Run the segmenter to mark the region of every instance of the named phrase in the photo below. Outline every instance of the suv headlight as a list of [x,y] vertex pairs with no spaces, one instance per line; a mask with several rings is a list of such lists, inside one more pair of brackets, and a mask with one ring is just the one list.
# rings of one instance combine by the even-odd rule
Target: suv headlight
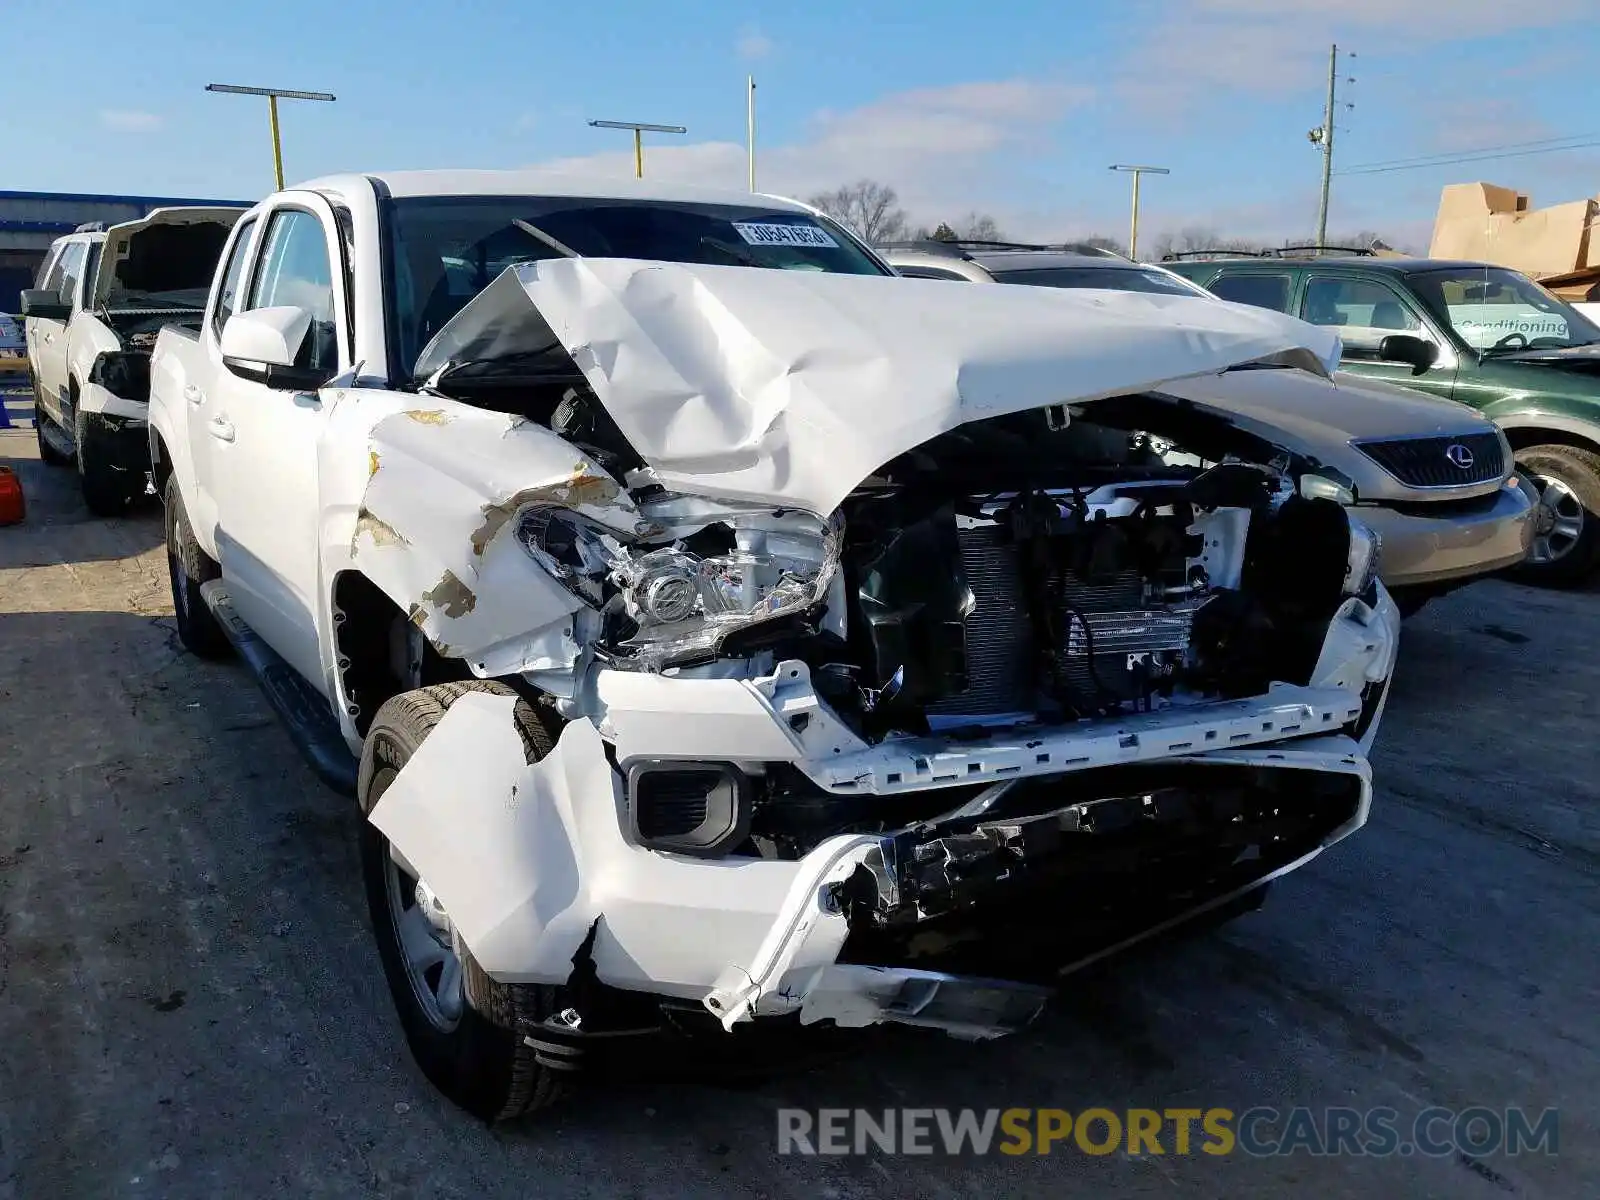
[[1345,483],[1321,475],[1305,474],[1300,478],[1298,491],[1302,497],[1309,500],[1320,499],[1328,499],[1345,506],[1354,504],[1356,500],[1353,489]]
[[1347,562],[1343,591],[1346,596],[1361,596],[1379,576],[1381,568],[1381,538],[1379,534],[1346,510],[1349,527]]
[[615,647],[639,668],[653,670],[676,662],[715,654],[729,634],[808,610],[825,600],[838,570],[842,524],[793,513],[787,515],[731,513],[668,545],[652,545],[625,539],[562,509],[543,508],[527,511],[517,524],[517,539],[558,581],[592,606],[622,618]]

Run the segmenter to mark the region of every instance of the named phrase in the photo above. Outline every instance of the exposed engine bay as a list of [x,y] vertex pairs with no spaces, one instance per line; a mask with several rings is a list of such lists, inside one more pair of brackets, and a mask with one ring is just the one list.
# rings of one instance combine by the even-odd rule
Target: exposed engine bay
[[[516,532],[526,549],[599,615],[596,652],[610,667],[687,673],[788,657],[807,662],[818,689],[853,729],[869,738],[1001,724],[1055,723],[1145,711],[1176,703],[1259,694],[1274,679],[1303,683],[1341,599],[1371,586],[1376,547],[1335,502],[1297,496],[1284,455],[1229,427],[1223,418],[1156,397],[1131,397],[1114,410],[1130,424],[1177,424],[1210,458],[1233,460],[1205,471],[1164,465],[1148,431],[1096,423],[1066,407],[1010,415],[964,426],[902,455],[865,480],[830,517],[665,494],[636,469],[627,472],[648,522],[643,534],[606,530],[553,506],[525,511]],[[631,465],[576,389],[569,389],[551,423],[620,474]],[[1239,461],[1240,451],[1279,460],[1275,466]]]

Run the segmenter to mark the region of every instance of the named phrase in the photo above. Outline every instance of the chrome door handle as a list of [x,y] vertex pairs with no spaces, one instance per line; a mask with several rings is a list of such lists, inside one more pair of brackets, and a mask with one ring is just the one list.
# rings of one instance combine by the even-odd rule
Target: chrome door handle
[[232,443],[235,439],[236,433],[234,425],[224,416],[216,416],[209,422],[208,429],[209,435],[220,441]]
[[192,405],[198,406],[204,403],[205,397],[204,393],[194,384],[186,384],[183,389],[183,395],[186,401]]

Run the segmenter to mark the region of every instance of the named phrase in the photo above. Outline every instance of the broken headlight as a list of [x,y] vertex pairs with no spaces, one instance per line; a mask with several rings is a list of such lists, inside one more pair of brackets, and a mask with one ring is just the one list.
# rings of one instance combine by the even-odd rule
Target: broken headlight
[[1349,534],[1346,570],[1343,587],[1344,594],[1348,596],[1361,596],[1379,575],[1381,563],[1381,538],[1379,534],[1346,510],[1349,527]]
[[596,608],[620,609],[628,630],[617,641],[617,649],[648,670],[713,653],[730,633],[809,610],[825,600],[839,565],[841,525],[798,515],[728,514],[667,545],[627,541],[564,510],[544,509],[527,512],[518,524],[518,541],[564,585]]

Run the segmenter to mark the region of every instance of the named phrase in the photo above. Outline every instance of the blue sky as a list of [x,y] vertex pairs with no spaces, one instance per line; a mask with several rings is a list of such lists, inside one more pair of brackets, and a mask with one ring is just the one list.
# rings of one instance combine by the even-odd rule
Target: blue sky
[[[282,0],[252,5],[6,0],[3,25],[13,48],[4,73],[10,102],[6,188],[256,198],[273,186],[265,101],[203,92],[211,80],[333,91],[336,104],[284,103],[282,113],[287,175],[405,167],[556,165],[610,173],[632,172],[627,134],[588,128],[590,117],[686,124],[688,137],[653,139],[646,174],[744,186],[745,74],[757,76],[760,187],[802,195],[869,176],[896,188],[914,219],[932,222],[987,211],[1013,236],[1124,235],[1129,182],[1106,169],[1114,161],[1168,165],[1171,177],[1145,180],[1140,239],[1184,225],[1261,238],[1309,233],[1315,220],[1318,156],[1304,135],[1320,122],[1329,42],[1354,50],[1336,145],[1338,166],[1600,132],[1593,79],[1600,43],[1591,0],[1132,0],[1093,6],[1026,0],[985,7],[939,0],[848,2],[562,5],[469,0],[423,5],[357,0]],[[1600,193],[1600,149],[1335,179],[1330,232],[1372,228],[1424,248],[1441,184],[1482,178],[1533,193],[1536,205]]]

